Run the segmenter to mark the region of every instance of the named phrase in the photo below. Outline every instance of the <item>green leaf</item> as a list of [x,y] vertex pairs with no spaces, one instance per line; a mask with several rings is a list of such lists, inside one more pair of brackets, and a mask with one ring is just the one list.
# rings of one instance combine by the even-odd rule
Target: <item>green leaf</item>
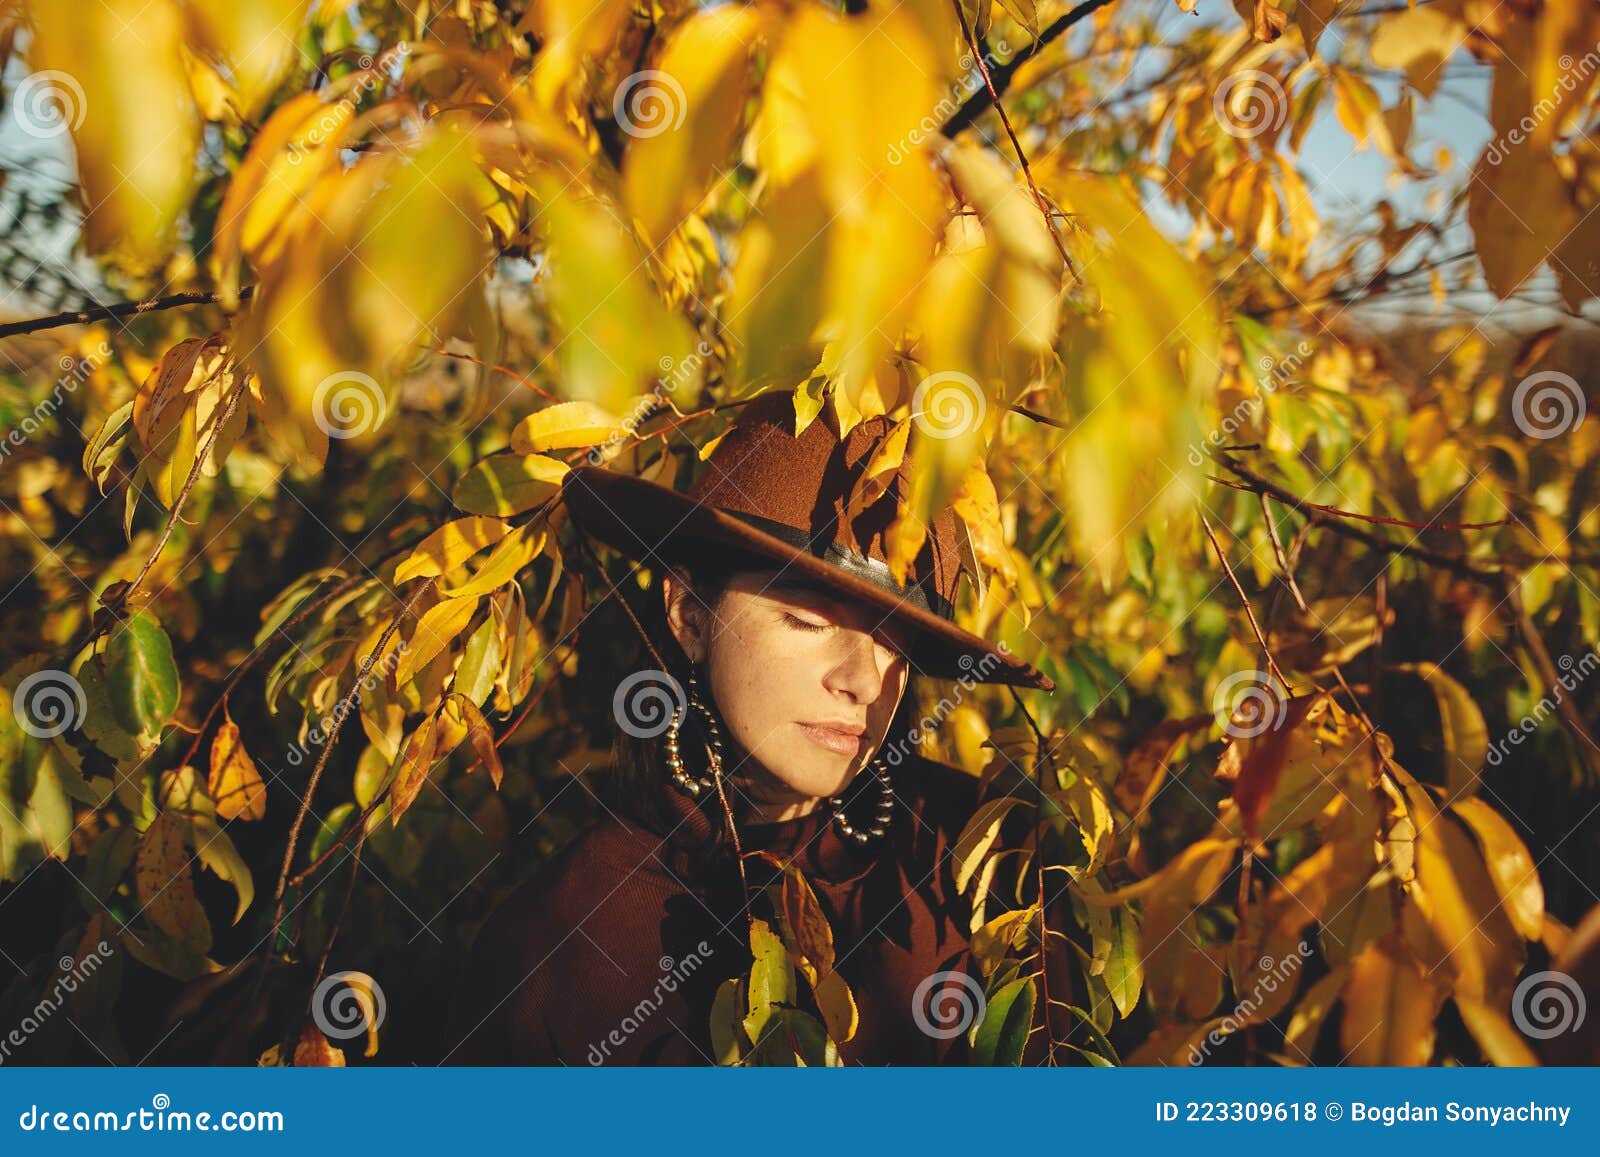
[[459,509],[473,514],[507,517],[525,512],[556,494],[568,469],[565,463],[541,454],[502,453],[489,456],[476,464],[458,481],[451,499]]
[[230,838],[212,819],[197,816],[191,820],[193,838],[198,857],[202,865],[212,870],[218,877],[234,886],[237,896],[236,911],[231,922],[236,925],[252,903],[255,892],[252,873]]
[[1000,989],[988,1004],[974,1042],[973,1064],[988,1066],[1019,1066],[1031,1026],[1035,995],[1034,979],[1030,976],[1021,978]]
[[1110,942],[1110,948],[1103,975],[1113,1001],[1122,1017],[1128,1017],[1139,1000],[1143,979],[1138,932],[1132,913],[1126,907],[1116,910]]
[[796,995],[796,983],[792,961],[780,937],[764,919],[756,918],[751,922],[750,941],[754,959],[748,989],[747,1014],[743,1022],[746,1032],[759,1049],[764,1043],[765,1033],[776,1028],[771,1023],[780,1006],[793,1005]]
[[456,671],[452,688],[481,710],[494,688],[502,660],[501,643],[503,627],[492,612],[469,638]]
[[170,641],[162,627],[148,612],[140,610],[115,629],[106,648],[104,666],[111,703],[117,720],[126,731],[134,735],[158,734],[179,702],[179,679]]

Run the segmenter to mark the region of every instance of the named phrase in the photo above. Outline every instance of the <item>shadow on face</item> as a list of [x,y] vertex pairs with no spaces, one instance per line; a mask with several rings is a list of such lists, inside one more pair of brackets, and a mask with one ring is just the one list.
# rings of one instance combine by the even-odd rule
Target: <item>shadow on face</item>
[[799,806],[839,793],[878,751],[908,682],[910,633],[875,608],[844,597],[793,572],[749,569],[736,572],[711,607],[670,571],[662,578],[668,623],[690,660],[705,664],[711,694],[724,725],[729,775],[743,781],[765,818],[787,818]]

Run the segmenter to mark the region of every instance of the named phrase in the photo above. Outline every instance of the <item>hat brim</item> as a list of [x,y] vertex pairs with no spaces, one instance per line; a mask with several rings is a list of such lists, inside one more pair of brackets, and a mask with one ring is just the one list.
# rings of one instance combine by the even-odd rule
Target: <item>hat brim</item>
[[1015,685],[1053,692],[1055,681],[1028,663],[895,594],[711,506],[701,504],[676,489],[600,467],[580,466],[569,469],[562,482],[563,500],[581,529],[627,556],[645,561],[692,562],[709,546],[799,571],[850,598],[883,611],[887,617],[911,629],[916,640],[908,657],[917,672],[939,678]]

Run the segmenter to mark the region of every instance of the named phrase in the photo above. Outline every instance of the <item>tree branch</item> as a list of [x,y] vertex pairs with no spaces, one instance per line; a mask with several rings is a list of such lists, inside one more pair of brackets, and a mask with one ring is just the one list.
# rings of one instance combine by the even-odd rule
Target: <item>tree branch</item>
[[[0,324],[0,339],[70,325],[143,314],[181,306],[218,303],[218,295],[214,292],[185,292],[134,302],[127,302],[110,305],[91,305],[79,310],[62,312],[48,316]],[[240,289],[238,296],[241,303],[253,294],[254,285]]]
[[949,119],[942,128],[944,135],[951,137],[969,127],[982,113],[995,104],[1007,91],[1018,70],[1024,64],[1082,20],[1116,0],[1086,0],[1045,28],[1035,41],[989,73],[989,86],[970,97]]

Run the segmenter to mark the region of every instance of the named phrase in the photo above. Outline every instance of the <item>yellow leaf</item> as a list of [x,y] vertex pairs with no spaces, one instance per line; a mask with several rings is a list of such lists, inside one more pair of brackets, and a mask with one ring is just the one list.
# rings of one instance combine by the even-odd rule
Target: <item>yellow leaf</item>
[[1221,324],[1209,274],[1174,250],[1122,186],[1108,179],[1061,171],[1047,177],[1048,186],[1076,216],[1077,229],[1070,240],[1080,274],[1099,296],[1101,311],[1083,321],[1065,353],[1069,399],[1080,418],[1058,459],[1060,505],[1067,511],[1077,553],[1097,569],[1105,586],[1126,563],[1121,540],[1135,529],[1191,509],[1203,479],[1188,451],[1204,438],[1195,396],[1212,390],[1221,373]]
[[238,819],[255,820],[265,817],[267,797],[266,788],[257,769],[242,745],[238,726],[230,719],[219,726],[212,745],[208,790],[215,804],[216,813],[224,820]]
[[1408,776],[1402,782],[1407,803],[1417,828],[1415,843],[1415,878],[1402,912],[1402,926],[1411,949],[1428,971],[1452,979],[1456,993],[1481,1001],[1509,1003],[1512,987],[1524,958],[1522,942],[1505,911],[1481,852],[1453,817],[1436,809],[1426,789]]
[[480,551],[500,541],[511,528],[505,521],[494,517],[474,516],[453,520],[430,533],[396,569],[393,581],[396,586],[415,579],[438,576],[452,570]]
[[210,924],[196,896],[183,834],[182,821],[175,813],[163,811],[155,817],[141,839],[136,858],[136,886],[141,909],[153,925],[183,945],[201,954],[209,951],[213,940]]
[[1446,781],[1451,800],[1475,792],[1489,748],[1487,727],[1481,711],[1467,689],[1431,661],[1393,665],[1394,669],[1414,673],[1426,681],[1434,692],[1440,716],[1446,759]]
[[997,839],[1002,823],[1011,810],[1024,801],[1016,797],[1002,797],[982,803],[970,818],[951,851],[957,892],[964,892],[974,873]]
[[780,890],[781,908],[785,925],[792,935],[800,955],[822,976],[834,968],[834,947],[832,930],[809,883],[798,869],[789,866],[784,873]]
[[979,964],[984,975],[989,975],[1007,951],[1016,946],[1028,928],[1029,922],[1038,916],[1038,905],[1033,905],[1004,913],[985,923],[971,938],[971,954]]
[[1507,298],[1546,260],[1566,236],[1577,215],[1551,154],[1523,145],[1496,159],[1487,151],[1473,171],[1468,190],[1467,218],[1487,284],[1498,297]]
[[[745,377],[759,385],[765,369],[778,361],[767,345],[790,352],[818,340],[829,347],[828,372],[851,407],[866,410],[861,397],[902,332],[914,293],[948,216],[944,195],[921,141],[929,136],[921,124],[937,103],[935,59],[916,18],[902,8],[841,18],[816,7],[803,7],[789,23],[767,71],[760,114],[752,132],[753,155],[770,188],[769,201],[745,229],[731,304],[747,362]],[[737,322],[757,304],[747,323]]]
[[328,101],[325,93],[298,93],[276,108],[253,138],[223,196],[215,228],[215,240],[211,261],[218,283],[221,302],[230,311],[238,308],[238,263],[243,254],[258,266],[278,255],[291,211],[336,155],[345,130],[355,113],[353,100]]
[[504,776],[504,768],[499,756],[492,729],[478,707],[467,697],[459,693],[451,693],[450,702],[454,709],[459,711],[466,723],[468,736],[478,757],[488,769],[492,784],[497,791],[500,787]]
[[164,259],[174,244],[178,220],[193,194],[200,126],[183,56],[183,14],[174,0],[98,0],[91,4],[46,3],[29,5],[33,37],[28,59],[36,71],[20,83],[13,102],[14,110],[53,110],[29,114],[39,120],[30,130],[41,137],[67,127],[73,133],[84,210],[84,241],[91,254],[122,255],[132,264],[149,269]]
[[221,879],[233,885],[236,891],[237,902],[232,924],[237,925],[253,901],[255,893],[252,873],[230,838],[210,817],[196,816],[191,818],[197,855],[203,865],[211,870]]
[[997,247],[1001,258],[996,288],[1005,307],[1010,339],[1029,350],[1042,351],[1052,348],[1059,328],[1059,303],[1064,266],[1042,210],[1018,177],[987,150],[971,146],[949,147],[943,155],[960,196],[977,211],[985,236]]
[[1479,797],[1454,800],[1450,807],[1471,829],[1477,839],[1488,871],[1513,926],[1526,940],[1537,941],[1544,935],[1545,913],[1542,883],[1531,855],[1506,819]]
[[562,461],[537,454],[502,453],[491,455],[475,464],[457,483],[452,493],[452,501],[463,510],[479,514],[509,517],[526,511],[557,494],[568,467]]
[[1455,1002],[1463,1021],[1489,1061],[1498,1067],[1534,1067],[1540,1064],[1539,1059],[1503,1012],[1494,1006],[1457,994]]
[[533,81],[535,97],[543,106],[556,107],[558,99],[575,80],[585,58],[604,53],[618,37],[632,9],[631,0],[544,0],[527,6],[518,31],[533,31],[542,47],[536,59]]
[[542,550],[546,541],[546,531],[524,526],[516,529],[499,543],[475,574],[469,579],[456,586],[440,588],[440,593],[447,598],[458,599],[487,594],[515,580],[517,576]]
[[658,241],[666,237],[696,205],[712,183],[718,169],[731,161],[730,153],[741,124],[751,76],[749,57],[760,37],[765,20],[762,10],[732,5],[694,13],[668,40],[656,69],[628,77],[614,100],[620,126],[632,138],[623,159],[623,201],[648,238]]
[[464,631],[478,608],[480,599],[475,596],[461,598],[446,599],[429,608],[420,618],[396,669],[395,678],[397,684],[402,685],[412,680],[418,671],[430,663]]
[[1368,1066],[1423,1066],[1430,1062],[1436,1033],[1434,1024],[1446,993],[1396,936],[1386,936],[1373,942],[1350,962],[1343,992],[1344,1013],[1341,1024],[1341,1041],[1346,1063]]
[[1382,17],[1373,34],[1370,50],[1373,63],[1385,69],[1404,69],[1408,83],[1430,99],[1442,78],[1444,65],[1466,40],[1469,29],[1458,17],[1437,6],[1413,7]]
[[511,450],[522,454],[546,452],[550,450],[595,446],[624,433],[626,429],[623,421],[593,403],[579,401],[558,403],[538,410],[522,418],[511,432]]
[[[548,293],[561,338],[557,351],[563,393],[573,399],[592,402],[613,412],[624,412],[631,400],[655,387],[679,398],[691,397],[699,389],[700,373],[690,357],[694,342],[687,321],[667,308],[649,280],[637,241],[606,202],[543,174],[535,185],[542,205],[550,270]],[[680,375],[672,370],[688,366],[692,372]]]
[[435,764],[440,734],[440,712],[434,712],[423,720],[406,744],[399,767],[396,771],[389,801],[391,827],[397,827],[401,817],[415,801]]
[[[238,347],[247,351],[260,380],[259,404],[266,429],[308,470],[321,467],[330,437],[374,439],[385,426],[395,379],[416,357],[418,343],[454,329],[472,296],[468,290],[487,268],[488,258],[481,222],[480,175],[461,129],[434,121],[410,153],[371,151],[349,168],[326,171],[297,203],[284,229],[282,254],[260,268],[255,294],[236,323]],[[415,260],[419,237],[428,238],[428,261]]]
[[840,972],[830,971],[820,977],[814,989],[815,996],[830,1038],[836,1043],[848,1041],[853,1038],[859,1025],[859,1012],[852,993]]
[[190,0],[184,8],[196,41],[226,65],[238,95],[241,116],[252,121],[264,100],[295,61],[300,33],[313,0],[252,0],[246,4],[236,0]]

